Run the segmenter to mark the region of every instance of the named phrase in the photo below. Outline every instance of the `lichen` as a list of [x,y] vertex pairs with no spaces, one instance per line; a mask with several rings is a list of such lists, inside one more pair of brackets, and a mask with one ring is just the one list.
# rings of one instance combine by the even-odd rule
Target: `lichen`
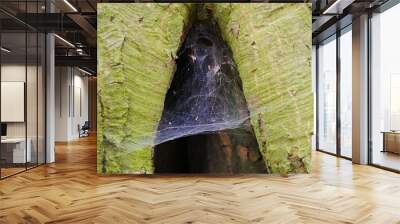
[[122,4],[115,3],[111,4],[98,4],[98,79],[99,119],[98,146],[99,144],[98,159],[99,172],[105,171],[109,173],[124,173],[139,169],[138,173],[143,169],[150,174],[153,169],[151,163],[151,147],[147,146],[140,147],[141,142],[150,141],[145,137],[146,133],[153,133],[156,128],[162,112],[165,94],[170,82],[174,67],[174,56],[180,44],[181,35],[186,21],[190,12],[188,6],[184,4]]
[[267,164],[273,173],[310,172],[311,142],[311,135],[313,128],[313,102],[311,74],[311,15],[310,4],[291,4],[273,3],[267,4],[261,3],[259,4],[209,4],[208,7],[212,9],[225,39],[232,49],[243,84],[244,93],[251,111],[256,111],[260,108],[267,108],[260,116],[252,115],[252,124],[255,130],[257,138]]
[[[109,173],[149,173],[153,172],[152,161],[152,148],[148,144],[141,146],[144,142],[153,142],[161,115],[165,96],[174,72],[174,60],[192,13],[193,4],[162,4],[146,3],[142,4],[100,3],[98,7],[98,136],[98,171]],[[231,49],[243,83],[243,90],[252,116],[251,121],[265,161],[271,172],[286,174],[292,172],[309,172],[311,157],[311,135],[313,127],[313,98],[311,86],[311,15],[310,4],[304,3],[288,4],[260,3],[258,4],[205,4],[206,9],[211,12],[219,27],[225,40]]]

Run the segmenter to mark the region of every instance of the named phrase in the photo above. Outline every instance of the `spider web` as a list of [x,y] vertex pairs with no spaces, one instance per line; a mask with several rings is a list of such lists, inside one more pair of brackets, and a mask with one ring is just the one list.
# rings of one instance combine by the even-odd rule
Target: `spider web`
[[241,128],[251,129],[249,119],[250,115],[242,89],[242,85],[235,62],[234,62],[231,51],[220,35],[215,25],[209,20],[204,21],[199,21],[193,24],[180,50],[176,61],[177,69],[165,99],[164,108],[161,120],[159,124],[154,145],[182,137],[204,133],[216,132],[221,130]]

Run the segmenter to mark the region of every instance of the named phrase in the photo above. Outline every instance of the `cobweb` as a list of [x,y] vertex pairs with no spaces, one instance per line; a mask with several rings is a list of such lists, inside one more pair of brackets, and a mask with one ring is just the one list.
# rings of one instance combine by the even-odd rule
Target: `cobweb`
[[177,69],[165,99],[164,108],[161,120],[159,124],[155,141],[155,145],[171,140],[186,136],[214,132],[227,129],[244,128],[249,129],[250,125],[249,119],[250,115],[242,89],[242,84],[231,51],[220,35],[216,27],[211,21],[207,20],[194,23],[189,32],[178,54],[177,62]]

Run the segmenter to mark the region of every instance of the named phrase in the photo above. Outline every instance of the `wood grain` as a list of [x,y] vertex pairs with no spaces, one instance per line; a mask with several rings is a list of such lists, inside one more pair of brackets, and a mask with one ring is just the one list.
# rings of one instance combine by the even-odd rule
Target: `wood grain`
[[96,142],[94,136],[66,144],[58,144],[56,150],[57,163],[40,167],[4,180],[0,181],[0,223],[386,223],[400,223],[400,175],[368,166],[353,165],[348,161],[317,152],[313,152],[313,174],[300,174],[287,177],[264,175],[249,175],[232,177],[200,176],[168,176],[148,177],[126,176],[104,176],[96,174]]

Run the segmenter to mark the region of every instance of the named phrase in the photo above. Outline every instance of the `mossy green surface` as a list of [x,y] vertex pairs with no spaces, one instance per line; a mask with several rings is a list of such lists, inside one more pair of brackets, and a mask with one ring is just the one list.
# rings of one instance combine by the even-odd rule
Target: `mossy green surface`
[[213,12],[224,38],[231,47],[243,84],[244,91],[252,116],[251,121],[256,133],[256,136],[267,164],[273,173],[309,172],[311,164],[311,136],[313,128],[313,102],[311,70],[311,4],[305,3],[288,4],[272,3],[266,4],[260,3],[258,4],[212,4],[208,6]]
[[[137,4],[98,4],[98,172],[107,173],[152,173],[152,144],[162,112],[165,95],[174,72],[174,57],[179,47],[185,26],[188,22],[193,4],[157,4],[153,3]],[[266,163],[272,173],[310,172],[311,150],[311,134],[313,127],[313,102],[311,74],[311,4],[292,4],[254,3],[252,4],[205,4],[214,16],[226,41],[231,48],[242,80],[244,93],[252,115],[251,120]]]
[[98,172],[111,173],[152,173],[152,147],[148,143],[152,143],[152,137],[162,113],[164,98],[170,82],[174,67],[174,60],[175,54],[180,45],[182,32],[189,15],[189,7],[184,4],[122,4],[115,3],[111,4],[98,4],[98,119],[99,123],[98,130]]

